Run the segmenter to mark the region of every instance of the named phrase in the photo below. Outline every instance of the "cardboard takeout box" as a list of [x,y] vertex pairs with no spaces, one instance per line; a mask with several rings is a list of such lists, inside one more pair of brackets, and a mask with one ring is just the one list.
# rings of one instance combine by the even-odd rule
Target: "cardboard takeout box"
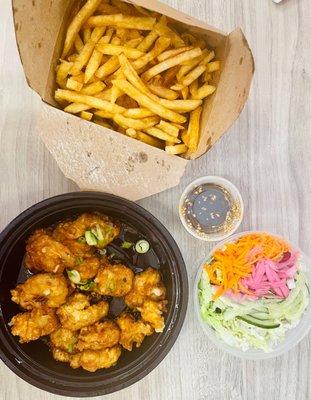
[[[187,164],[192,162],[178,156],[168,155],[165,151],[155,148],[116,132],[62,111],[54,100],[55,80],[55,67],[61,53],[66,30],[72,10],[81,1],[73,0],[12,0],[17,43],[28,85],[39,94],[43,101],[37,127],[37,131],[65,175],[74,181],[83,189],[99,190],[119,195],[135,201],[174,186],[178,184]],[[191,158],[197,158],[209,150],[239,116],[247,99],[254,70],[254,64],[251,51],[241,29],[236,29],[228,35],[204,23],[165,5],[155,0],[135,0],[135,4],[166,15],[176,21],[176,28],[181,31],[186,30],[202,36],[210,47],[214,48],[217,59],[222,61],[221,72],[215,77],[217,88],[216,92],[205,100],[201,124],[201,131],[198,150]]]

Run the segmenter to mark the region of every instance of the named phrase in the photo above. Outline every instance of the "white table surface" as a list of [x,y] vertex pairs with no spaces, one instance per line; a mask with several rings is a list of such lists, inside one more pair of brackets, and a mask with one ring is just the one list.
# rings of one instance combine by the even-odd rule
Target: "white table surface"
[[[268,0],[166,0],[167,4],[206,21],[228,33],[237,26],[242,26],[253,52],[256,65],[256,72],[249,100],[240,118],[215,147],[204,156],[190,165],[179,186],[141,201],[142,205],[159,218],[168,228],[180,246],[186,262],[191,290],[187,315],[182,331],[175,345],[164,361],[143,380],[124,390],[106,397],[110,400],[217,400],[268,400],[281,399],[294,400],[311,399],[311,334],[284,356],[268,361],[255,362],[238,360],[215,348],[202,333],[195,318],[192,301],[192,286],[198,263],[211,247],[192,238],[183,229],[177,216],[177,204],[183,188],[193,179],[205,174],[214,174],[229,178],[240,188],[245,202],[246,210],[241,229],[265,229],[284,235],[311,255],[311,60],[311,0],[284,0],[280,5]],[[33,131],[41,100],[27,86],[17,52],[9,0],[0,0],[0,199],[0,229],[4,228],[8,222],[26,208],[43,199],[61,193],[77,190],[76,186],[64,177],[50,155]],[[61,398],[35,388],[18,378],[0,361],[0,400],[55,400]]]

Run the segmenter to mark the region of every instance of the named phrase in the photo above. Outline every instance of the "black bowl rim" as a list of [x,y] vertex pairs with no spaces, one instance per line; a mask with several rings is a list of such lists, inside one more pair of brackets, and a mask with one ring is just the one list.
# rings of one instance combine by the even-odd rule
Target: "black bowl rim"
[[[90,197],[94,199],[101,200],[121,201],[125,207],[129,207],[133,209],[157,227],[168,243],[178,263],[178,268],[180,272],[180,294],[181,300],[178,309],[178,315],[170,332],[169,339],[165,341],[158,353],[144,369],[144,370],[125,382],[118,382],[114,387],[102,389],[98,388],[91,389],[87,392],[75,392],[70,389],[62,388],[58,388],[51,383],[47,383],[39,382],[27,374],[27,369],[25,373],[18,362],[17,364],[8,359],[1,347],[4,343],[0,340],[0,359],[17,375],[25,381],[38,388],[54,394],[65,396],[78,397],[91,397],[103,395],[118,391],[130,386],[143,378],[159,365],[169,352],[176,341],[184,322],[188,304],[189,291],[188,278],[185,263],[179,248],[172,236],[163,224],[154,216],[148,211],[138,204],[124,198],[107,193],[92,191],[81,191],[57,195],[43,200],[33,205],[25,210],[13,219],[4,229],[0,234],[0,254],[1,252],[1,245],[6,236],[29,216],[38,211],[63,201],[84,199]],[[0,338],[2,339],[2,335],[0,331]]]

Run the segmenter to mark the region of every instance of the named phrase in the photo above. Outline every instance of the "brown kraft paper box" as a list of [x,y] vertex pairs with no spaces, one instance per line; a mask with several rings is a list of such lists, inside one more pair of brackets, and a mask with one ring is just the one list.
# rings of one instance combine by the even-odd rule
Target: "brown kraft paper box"
[[[68,21],[74,7],[79,3],[75,0],[12,0],[16,37],[20,55],[28,85],[39,94],[42,100],[42,109],[39,116],[36,130],[66,176],[75,182],[82,189],[97,190],[115,194],[133,200],[138,200],[177,185],[187,165],[195,161],[168,154],[164,151],[116,132],[62,111],[54,100],[55,80],[55,67],[61,53]],[[204,23],[155,0],[137,0],[129,2],[163,14],[175,20],[177,30],[186,30],[202,36],[215,51],[217,59],[221,61],[221,70],[214,79],[217,86],[216,92],[205,100],[202,114],[200,139],[198,149],[190,158],[195,159],[206,153],[229,128],[238,117],[244,106],[248,96],[254,70],[254,63],[251,51],[241,29],[237,28],[228,35]]]

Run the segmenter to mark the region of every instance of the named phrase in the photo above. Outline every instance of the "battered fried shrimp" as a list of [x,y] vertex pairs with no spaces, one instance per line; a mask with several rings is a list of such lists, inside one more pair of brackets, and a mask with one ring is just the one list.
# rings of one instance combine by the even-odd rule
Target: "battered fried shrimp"
[[160,333],[158,332],[163,332],[164,328],[164,318],[162,315],[165,310],[166,312],[166,307],[167,301],[163,301],[157,302],[150,300],[145,300],[142,306],[141,306],[137,308],[140,312],[141,314],[142,320],[148,323],[154,328],[155,332]]
[[25,263],[26,267],[34,271],[38,271],[58,273],[62,273],[66,267],[72,268],[75,264],[74,257],[68,248],[48,235],[44,230],[36,230],[27,242]]
[[71,356],[70,359],[71,359],[70,366],[75,369],[81,367],[86,370],[90,372],[94,372],[99,369],[108,368],[116,364],[121,354],[121,346],[115,346],[113,347],[100,350],[86,350]]
[[67,303],[63,305],[57,310],[57,314],[60,320],[62,326],[67,329],[74,331],[93,324],[101,319],[107,315],[109,307],[108,303],[104,301],[100,301],[98,304],[90,305],[89,297],[83,294],[79,293],[75,293],[68,299]]
[[67,353],[67,352],[62,350],[58,348],[54,348],[53,346],[52,351],[53,358],[57,361],[62,362],[70,362],[71,358],[71,354]]
[[91,244],[99,248],[104,248],[119,235],[120,227],[116,224],[111,221],[107,216],[96,213],[84,213],[74,221],[65,223],[61,228],[65,239],[84,241],[85,235],[87,231],[91,232],[97,243]]
[[11,326],[11,331],[14,336],[19,336],[20,343],[25,343],[39,339],[42,336],[48,335],[58,328],[58,321],[54,309],[46,308],[39,308],[28,312],[18,314],[13,317],[9,325]]
[[135,342],[137,347],[141,347],[140,346],[146,336],[152,335],[153,329],[149,324],[144,322],[141,320],[136,321],[132,315],[126,313],[122,313],[118,318],[116,322],[121,330],[121,334],[119,342],[126,350],[132,351],[132,348]]
[[53,238],[58,241],[62,243],[69,248],[69,249],[75,257],[83,257],[85,258],[93,256],[95,250],[94,247],[88,245],[84,237],[78,238],[79,239],[72,238],[72,226],[73,222],[69,221],[65,222],[62,222],[57,225],[52,234]]
[[165,299],[166,291],[161,278],[160,272],[150,267],[141,273],[136,275],[133,282],[133,287],[131,291],[125,296],[125,301],[129,308],[134,308],[138,307],[143,304],[144,300],[148,299],[156,301]]
[[103,322],[98,322],[91,326],[86,327],[81,329],[76,347],[79,351],[88,350],[100,350],[105,348],[112,347],[118,344],[120,336],[120,331],[117,325],[112,321],[108,320]]
[[102,295],[107,295],[117,297],[121,297],[127,294],[131,290],[133,282],[134,275],[133,271],[129,268],[121,264],[116,264],[114,265],[106,265],[100,268],[97,275],[95,279],[96,286],[95,286],[94,290]]
[[22,284],[17,285],[15,289],[11,290],[12,300],[13,301],[29,311],[34,308],[38,308],[44,305],[51,308],[56,308],[65,303],[68,293],[67,282],[62,274],[40,273],[31,277]]
[[87,280],[92,278],[96,276],[98,272],[100,264],[100,260],[96,257],[92,257],[88,258],[79,257],[77,258],[76,259],[76,264],[74,268],[74,270],[78,271],[80,275],[81,281]]
[[53,349],[57,348],[68,353],[72,353],[76,352],[76,345],[78,338],[79,333],[77,331],[73,331],[60,327],[60,328],[56,330],[50,334],[50,341]]

